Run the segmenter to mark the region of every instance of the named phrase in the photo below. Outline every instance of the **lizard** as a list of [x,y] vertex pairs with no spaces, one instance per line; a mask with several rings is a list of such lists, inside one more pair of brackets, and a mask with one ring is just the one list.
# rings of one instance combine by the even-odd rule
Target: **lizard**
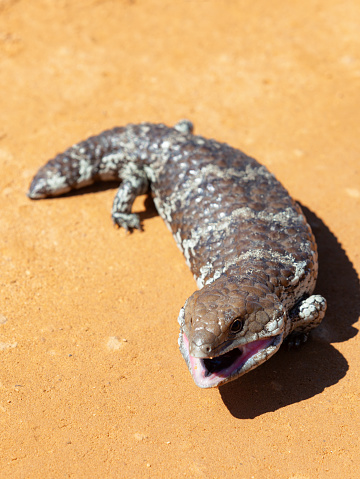
[[120,184],[115,196],[111,212],[113,223],[128,230],[141,229],[140,217],[131,210],[136,196],[150,192],[157,210],[170,230],[195,278],[198,288],[186,301],[178,316],[180,330],[178,342],[181,353],[196,384],[203,388],[218,387],[239,377],[262,364],[277,352],[284,340],[296,345],[305,340],[312,329],[319,325],[325,314],[327,303],[321,295],[313,294],[318,273],[318,254],[314,236],[299,205],[268,169],[241,151],[226,144],[194,134],[192,122],[182,119],[173,128],[162,124],[142,123],[113,128],[72,146],[46,163],[33,178],[28,193],[30,200],[57,196],[98,181],[119,180]]

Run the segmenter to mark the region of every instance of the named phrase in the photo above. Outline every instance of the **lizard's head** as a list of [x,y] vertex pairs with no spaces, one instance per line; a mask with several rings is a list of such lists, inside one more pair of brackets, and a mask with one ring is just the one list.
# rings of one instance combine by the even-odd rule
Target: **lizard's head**
[[179,315],[180,332],[179,341],[180,350],[197,385],[203,388],[217,387],[240,376],[263,363],[280,348],[284,335],[286,312],[276,296],[265,285],[256,283],[247,278],[227,278],[220,278],[196,292],[187,300]]
[[67,175],[70,169],[68,162],[60,163],[54,160],[50,160],[47,164],[40,168],[32,181],[27,195],[31,199],[42,199],[48,197],[61,195],[71,190],[69,183],[68,185]]

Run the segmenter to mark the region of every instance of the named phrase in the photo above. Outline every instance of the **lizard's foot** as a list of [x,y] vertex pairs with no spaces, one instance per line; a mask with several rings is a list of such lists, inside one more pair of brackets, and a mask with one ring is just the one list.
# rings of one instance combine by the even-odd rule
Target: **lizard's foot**
[[326,299],[319,295],[312,295],[296,304],[290,311],[289,318],[292,324],[290,332],[303,333],[307,333],[319,325],[324,317],[326,312],[327,304]]
[[309,333],[302,333],[294,331],[294,332],[289,335],[285,340],[286,345],[288,350],[292,349],[296,349],[298,348],[308,340]]
[[182,133],[187,133],[185,134],[193,133],[194,127],[192,122],[186,119],[183,119],[176,123],[176,124],[174,127],[176,130]]
[[127,214],[125,213],[113,212],[112,215],[112,219],[115,225],[122,227],[127,231],[135,229],[137,229],[142,230],[141,226],[140,219],[139,215],[134,213]]
[[309,332],[320,324],[325,315],[327,304],[325,298],[319,295],[312,295],[296,304],[290,311],[289,316],[291,323],[290,335],[285,339],[289,350],[294,347],[296,348],[307,341]]

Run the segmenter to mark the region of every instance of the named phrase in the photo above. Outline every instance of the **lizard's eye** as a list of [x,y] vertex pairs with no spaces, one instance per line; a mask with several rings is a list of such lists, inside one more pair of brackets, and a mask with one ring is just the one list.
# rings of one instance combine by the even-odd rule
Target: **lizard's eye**
[[243,326],[243,321],[242,321],[239,319],[235,319],[235,320],[232,324],[230,328],[231,332],[233,333],[237,333],[242,330]]

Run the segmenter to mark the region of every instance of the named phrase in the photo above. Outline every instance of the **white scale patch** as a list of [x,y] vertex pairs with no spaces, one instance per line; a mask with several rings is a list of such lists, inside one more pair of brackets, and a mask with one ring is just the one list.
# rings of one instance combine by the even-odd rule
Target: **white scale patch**
[[55,192],[58,194],[60,194],[69,190],[67,179],[65,176],[53,175],[54,176],[47,175],[46,183],[49,190],[50,191]]
[[110,172],[112,172],[117,169],[119,164],[123,162],[125,159],[125,153],[120,151],[117,153],[115,153],[104,156],[101,163],[102,168],[101,169],[101,179],[106,179],[106,175]]
[[188,265],[191,265],[191,257],[195,257],[195,253],[194,249],[198,243],[199,241],[199,237],[195,235],[195,236],[185,240],[182,243],[183,254],[184,254],[186,261]]
[[152,167],[146,166],[145,164],[144,169],[144,170],[148,179],[151,181],[149,182],[154,182],[156,179],[156,175]]
[[87,182],[92,176],[92,165],[86,160],[80,157],[79,162],[79,183]]

